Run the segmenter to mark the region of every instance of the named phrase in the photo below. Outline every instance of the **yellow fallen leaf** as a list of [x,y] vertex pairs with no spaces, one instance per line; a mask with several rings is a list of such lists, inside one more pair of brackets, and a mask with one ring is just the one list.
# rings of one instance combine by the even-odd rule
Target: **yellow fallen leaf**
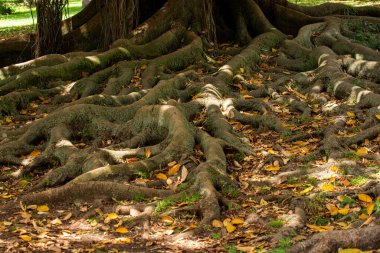
[[214,219],[212,222],[212,226],[218,228],[222,228],[223,227],[223,223],[219,220]]
[[328,183],[324,183],[321,187],[322,190],[325,191],[329,191],[331,192],[335,190],[335,187],[332,185]]
[[238,219],[234,218],[236,219],[232,219],[231,223],[235,225],[244,224],[244,220]]
[[339,170],[339,167],[335,166],[332,166],[331,169],[331,171],[336,172]]
[[156,178],[158,179],[167,180],[167,176],[166,175],[162,173],[158,173],[157,175],[156,173]]
[[162,221],[167,222],[165,223],[170,223],[170,224],[174,222],[174,218],[173,218],[170,216],[166,215],[162,215],[161,217]]
[[20,180],[18,184],[21,186],[26,186],[29,182],[26,180],[21,180],[21,182]]
[[347,215],[349,213],[349,209],[345,208],[341,208],[343,209],[339,209],[338,212],[339,213],[343,215]]
[[111,220],[116,219],[118,218],[118,214],[114,213],[109,213],[108,215],[107,213],[107,218]]
[[264,206],[268,204],[268,202],[263,199],[260,200],[260,205]]
[[365,253],[361,250],[356,248],[348,248],[346,249],[340,249],[339,248],[338,253]]
[[244,73],[245,71],[245,69],[243,68],[238,69],[240,70],[240,73]]
[[369,195],[365,194],[359,194],[358,196],[359,200],[370,203],[374,201],[372,199]]
[[250,99],[255,98],[253,96],[249,95],[244,95],[242,96],[246,99]]
[[121,238],[116,238],[115,241],[117,243],[124,243],[128,244],[132,243],[132,239],[127,237],[123,237]]
[[46,205],[41,205],[43,206],[38,206],[37,209],[38,212],[48,212],[50,210],[48,206]]
[[270,171],[276,171],[280,170],[280,166],[271,166],[273,165],[266,167],[265,170]]
[[32,238],[30,236],[26,235],[20,235],[19,238],[21,238],[23,240],[28,242],[32,240]]
[[352,117],[350,118],[354,118],[355,117],[355,113],[351,112],[347,112],[347,116]]
[[367,148],[363,147],[361,148],[359,148],[356,153],[361,156],[363,156],[368,154],[368,152]]
[[344,180],[341,181],[341,182],[344,186],[348,187],[350,184],[350,182],[346,179]]
[[371,215],[374,209],[375,205],[373,202],[372,204],[370,204],[367,208],[367,214],[370,215]]
[[312,189],[313,191],[314,186],[310,186],[306,188],[299,193],[301,195],[303,195],[311,191]]
[[174,175],[178,172],[180,168],[180,164],[177,164],[175,165],[169,169],[168,174],[169,176],[173,176]]
[[327,204],[326,207],[329,211],[331,215],[337,215],[338,213],[338,208],[333,204]]
[[307,224],[306,226],[315,231],[319,232],[323,232],[327,231],[332,230],[335,228],[331,226],[321,226],[311,225]]
[[13,122],[12,117],[9,116],[5,118],[6,123],[12,123]]
[[145,152],[146,158],[149,158],[151,156],[151,152],[149,148],[146,148]]
[[361,214],[357,217],[360,219],[367,219],[369,216],[368,215],[363,213],[364,214]]
[[124,234],[125,233],[129,232],[128,231],[126,228],[121,226],[122,227],[118,227],[115,231],[115,232]]
[[379,121],[380,119],[380,114],[376,114],[375,116]]
[[236,230],[236,227],[230,223],[231,224],[227,224],[226,229],[228,233],[230,233]]
[[335,224],[336,224],[343,228],[343,229],[347,229],[352,225],[345,223],[347,222],[335,222]]
[[41,155],[41,151],[37,150],[32,151],[29,155],[31,157],[36,157]]

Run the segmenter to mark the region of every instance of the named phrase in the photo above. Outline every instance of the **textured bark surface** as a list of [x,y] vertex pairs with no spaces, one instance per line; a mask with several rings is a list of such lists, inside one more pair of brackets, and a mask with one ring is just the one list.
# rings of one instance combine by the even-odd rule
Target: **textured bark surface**
[[[380,38],[379,7],[352,8],[337,3],[313,7],[302,7],[285,2],[244,0],[237,3],[233,1],[173,0],[159,2],[147,8],[147,1],[131,1],[136,8],[138,2],[141,10],[137,27],[130,21],[127,37],[118,39],[102,52],[92,51],[105,41],[100,42],[102,19],[107,11],[103,1],[93,0],[81,13],[61,23],[64,54],[52,54],[0,68],[0,112],[6,123],[1,129],[0,163],[15,170],[2,169],[1,180],[10,182],[32,174],[41,176],[28,187],[30,192],[17,199],[7,201],[1,210],[15,210],[21,200],[23,204],[70,203],[78,201],[96,202],[116,200],[149,200],[137,207],[141,212],[135,221],[144,221],[159,213],[160,198],[179,204],[184,196],[201,196],[195,202],[165,214],[188,212],[196,214],[200,224],[192,232],[200,232],[223,215],[224,210],[234,208],[240,190],[239,181],[231,175],[231,154],[252,159],[259,154],[254,138],[248,139],[236,130],[235,124],[249,126],[259,135],[262,128],[275,133],[277,138],[289,142],[301,142],[320,137],[317,147],[303,155],[290,155],[280,147],[275,150],[283,155],[268,155],[259,169],[267,165],[284,167],[280,173],[260,182],[252,181],[250,186],[279,184],[294,177],[301,178],[318,177],[318,172],[341,163],[349,150],[380,136]],[[351,230],[331,231],[316,235],[289,248],[290,252],[335,252],[340,248],[376,249],[380,247],[379,219],[375,219],[371,224],[356,223]],[[287,235],[296,234],[313,218],[307,203],[314,200],[315,195],[299,196],[290,194],[285,196],[267,195],[263,199],[284,203],[294,210],[286,216],[287,224],[276,232],[251,240],[276,242]],[[309,121],[314,117],[328,117],[333,120],[312,131],[299,131],[280,118],[279,105],[296,114],[299,121]],[[7,56],[6,64],[30,42],[18,40],[0,41],[0,56]],[[374,198],[379,196],[380,184],[376,176],[364,187],[343,194],[367,193]],[[313,157],[324,157],[326,162],[315,170],[299,171],[295,166],[306,162]],[[361,158],[367,161],[378,161],[379,148]],[[246,220],[247,224],[262,224],[261,219],[254,212]],[[179,166],[177,171],[169,173],[169,178],[155,177],[172,166]],[[125,204],[114,209],[120,213],[130,213],[131,207]],[[239,42],[239,47],[216,47],[227,41]],[[38,101],[42,102],[32,115],[26,112]],[[354,113],[356,120],[350,123],[348,111]],[[355,130],[346,127],[357,123]],[[152,180],[141,180],[142,175]],[[254,80],[258,75],[263,81]],[[259,201],[262,197],[252,196]]]

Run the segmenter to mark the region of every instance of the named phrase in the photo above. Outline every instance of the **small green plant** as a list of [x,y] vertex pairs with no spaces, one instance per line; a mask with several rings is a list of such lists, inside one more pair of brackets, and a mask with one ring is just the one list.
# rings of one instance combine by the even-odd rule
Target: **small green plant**
[[211,236],[212,239],[217,240],[221,239],[222,237],[220,233],[212,233]]
[[300,183],[300,181],[293,177],[289,177],[287,180],[287,183],[291,185],[294,185]]
[[174,200],[171,198],[168,198],[164,199],[158,202],[156,208],[155,207],[155,212],[159,213],[165,211],[169,208],[174,205]]
[[380,201],[376,200],[374,204],[374,209],[375,211],[379,211],[380,209]]
[[359,186],[365,184],[368,180],[368,178],[362,176],[358,176],[350,179],[350,183],[355,186]]
[[226,194],[231,197],[237,197],[239,194],[239,192],[236,187],[229,186],[225,186],[222,190],[222,192]]
[[281,238],[278,243],[279,246],[283,248],[289,247],[292,246],[292,242],[290,237],[283,237],[285,238]]
[[298,169],[302,171],[306,171],[308,167],[308,166],[309,165],[305,164],[298,167]]
[[181,202],[186,202],[190,205],[195,203],[199,201],[202,197],[203,196],[199,193],[194,193],[196,194],[189,195],[185,195],[181,196],[180,201]]
[[240,153],[234,153],[233,155],[233,159],[239,162],[243,161],[246,156],[244,154]]
[[317,216],[316,221],[316,225],[321,226],[327,225],[329,223],[329,219],[323,217]]
[[149,172],[140,170],[141,171],[138,171],[134,172],[134,174],[141,178],[146,179],[148,179],[150,176]]
[[276,228],[280,228],[284,225],[284,221],[283,221],[279,219],[274,219],[270,221],[269,224],[271,227]]
[[344,157],[346,158],[359,159],[360,157],[356,152],[350,151],[344,151],[343,154]]
[[136,193],[138,194],[135,194],[133,198],[136,202],[140,202],[144,201],[144,195],[140,193]]
[[273,190],[269,187],[263,187],[259,189],[259,193],[262,194],[266,195],[264,194],[268,194]]
[[267,252],[270,253],[286,253],[287,252],[286,249],[281,247],[282,248],[278,248],[272,249],[269,251]]
[[239,253],[242,251],[239,251],[235,245],[227,245],[226,250],[227,248],[227,253]]
[[307,155],[306,158],[307,161],[310,162],[315,162],[316,160],[315,156],[311,155]]
[[316,178],[309,178],[308,177],[307,182],[314,186],[317,185],[318,181]]
[[346,206],[348,204],[351,208],[352,206],[355,202],[355,200],[349,197],[345,196],[344,197],[340,204],[342,206]]

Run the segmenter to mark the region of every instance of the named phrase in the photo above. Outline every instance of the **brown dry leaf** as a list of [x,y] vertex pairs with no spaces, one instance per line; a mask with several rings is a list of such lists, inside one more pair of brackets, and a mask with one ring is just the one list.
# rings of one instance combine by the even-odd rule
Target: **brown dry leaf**
[[173,176],[174,175],[178,172],[180,168],[180,164],[177,164],[175,165],[169,169],[168,174],[169,176]]
[[223,223],[219,220],[216,220],[216,219],[212,221],[212,226],[218,228],[222,228],[223,227]]
[[50,210],[48,206],[46,205],[41,205],[43,206],[38,206],[37,209],[38,212],[48,212]]
[[32,215],[26,212],[22,212],[20,213],[22,217],[22,218],[26,219],[31,218]]
[[373,202],[372,198],[368,195],[366,194],[359,194],[358,196],[359,200],[369,203]]
[[182,166],[181,175],[181,179],[179,183],[181,183],[185,181],[189,173],[187,168],[184,166]]
[[67,214],[62,220],[67,221],[65,220],[69,220],[72,216],[72,213],[71,212]]
[[323,191],[327,191],[331,192],[335,190],[335,187],[332,185],[328,183],[323,183],[323,186],[322,184],[321,188]]
[[348,187],[350,184],[350,182],[346,179],[341,181],[340,181],[344,186]]
[[126,227],[121,226],[119,227],[114,231],[118,233],[122,233],[123,234],[128,232],[128,229],[124,228]]
[[166,181],[167,180],[167,176],[166,175],[162,173],[158,173],[157,175],[156,173],[156,178],[159,179],[165,180]]
[[21,238],[23,240],[28,242],[32,240],[32,238],[30,236],[26,235],[20,235],[19,238]]
[[57,218],[53,220],[52,219],[51,224],[56,225],[61,225],[62,223],[62,221],[58,218]]
[[263,199],[260,200],[260,205],[264,206],[269,204],[268,203],[268,202]]
[[174,218],[173,218],[170,216],[166,215],[162,215],[161,218],[163,222],[164,220],[164,222],[172,224],[174,222]]
[[329,211],[331,215],[337,215],[338,213],[338,208],[333,204],[327,204],[326,207]]

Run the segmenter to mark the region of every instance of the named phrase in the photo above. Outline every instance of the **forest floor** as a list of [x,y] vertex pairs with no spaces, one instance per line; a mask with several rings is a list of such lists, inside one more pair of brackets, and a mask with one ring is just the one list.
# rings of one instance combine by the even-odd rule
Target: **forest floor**
[[[286,252],[290,246],[315,234],[331,230],[342,230],[347,229],[358,220],[365,221],[361,226],[368,226],[375,219],[372,214],[380,210],[380,196],[370,196],[357,190],[371,180],[380,180],[380,161],[373,161],[366,159],[367,155],[380,154],[380,136],[359,146],[355,145],[348,147],[343,159],[333,163],[323,156],[315,157],[309,155],[317,148],[320,141],[318,136],[298,141],[291,141],[291,136],[287,136],[262,128],[256,129],[238,122],[229,121],[235,130],[241,134],[243,139],[250,143],[255,155],[246,156],[235,153],[227,153],[229,175],[240,184],[240,191],[227,193],[239,206],[223,211],[221,220],[214,220],[211,226],[205,229],[205,234],[182,238],[180,237],[198,226],[195,214],[167,215],[161,216],[159,211],[165,211],[193,204],[200,199],[199,195],[188,196],[180,202],[174,202],[169,199],[160,200],[158,214],[152,218],[149,224],[134,226],[131,220],[139,211],[132,212],[128,215],[123,215],[98,209],[93,203],[83,203],[47,205],[25,205],[20,202],[18,212],[1,213],[0,222],[0,252],[230,252],[270,252],[275,253]],[[312,109],[312,117],[308,119],[303,118],[300,112],[292,110],[284,105],[274,105],[272,109],[285,125],[295,133],[311,133],[324,128],[333,122],[335,117],[321,112],[325,109],[316,104]],[[300,233],[278,238],[279,233],[288,222],[295,209],[289,208],[289,199],[305,196],[314,196],[305,206],[307,226]],[[261,54],[260,69],[251,75],[245,75],[245,69],[240,70],[246,82],[259,86],[272,80],[271,74],[274,70],[290,76],[295,73],[279,67],[270,60],[277,55],[277,49]],[[0,203],[3,204],[28,192],[30,188],[37,184],[43,175],[35,173],[18,180],[0,183]],[[340,137],[352,135],[356,133],[363,122],[354,112],[347,111],[346,120],[346,130],[338,133]],[[163,179],[176,173],[179,168],[174,161],[156,175],[143,175],[135,180],[146,182]],[[39,106],[51,103],[51,99],[42,98],[31,103],[19,114],[33,116],[37,122],[48,115],[36,113]],[[20,127],[32,122],[19,120],[10,116],[3,119],[1,124],[3,129]],[[287,93],[298,97],[301,101],[307,99],[289,82]],[[276,177],[280,172],[296,169],[301,172],[286,178]],[[21,159],[28,162],[41,155],[40,151],[36,150]],[[218,68],[230,59],[226,56],[220,56],[215,63]],[[2,173],[17,171],[19,166],[6,166],[1,168]],[[202,160],[202,153],[199,148],[193,157],[195,161]],[[74,145],[79,148],[86,148],[89,144],[80,140]],[[247,91],[240,84],[236,84],[235,89],[244,95]],[[332,107],[340,105],[342,101],[331,100],[328,105]],[[146,151],[146,157],[131,158],[128,162],[145,159],[151,155]],[[341,249],[341,253],[362,252],[354,249]],[[200,76],[204,70],[197,66],[191,66]],[[308,162],[296,162],[296,157],[304,156]],[[139,83],[140,75],[137,69],[134,81]],[[268,166],[268,159],[281,158],[281,164],[275,159]],[[136,196],[134,203],[147,201]],[[353,164],[360,169],[356,170],[349,169]],[[270,103],[272,98],[268,96],[264,100]],[[252,99],[250,95],[245,95],[245,99]],[[225,48],[235,45],[220,45]],[[169,183],[163,188],[171,188]],[[265,183],[271,182],[268,187]],[[380,115],[375,116],[380,120]]]

